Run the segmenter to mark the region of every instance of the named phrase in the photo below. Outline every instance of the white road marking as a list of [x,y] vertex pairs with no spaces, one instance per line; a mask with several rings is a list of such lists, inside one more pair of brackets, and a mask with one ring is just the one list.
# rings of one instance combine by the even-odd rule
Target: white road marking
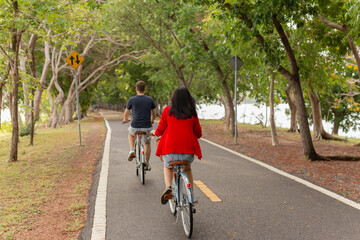
[[92,230],[91,239],[96,240],[105,240],[106,234],[106,207],[107,185],[108,178],[109,160],[110,147],[111,129],[107,120],[104,119],[107,128],[107,132],[106,137],[104,149],[102,161],[101,171],[99,181],[95,203],[95,209],[93,225]]
[[233,154],[241,157],[249,161],[259,165],[268,169],[283,176],[293,180],[302,184],[308,187],[318,191],[326,195],[344,203],[356,209],[360,210],[360,204],[356,202],[341,196],[335,193],[316,185],[300,178],[292,175],[262,162],[232,150],[206,139],[202,138],[200,139],[205,142],[206,142],[224,150],[225,150]]

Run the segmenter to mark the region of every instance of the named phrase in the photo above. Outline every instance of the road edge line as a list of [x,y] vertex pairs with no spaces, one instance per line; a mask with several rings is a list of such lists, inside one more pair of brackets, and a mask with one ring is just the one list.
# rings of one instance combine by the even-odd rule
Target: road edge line
[[235,155],[239,156],[249,161],[259,165],[272,171],[278,174],[293,180],[306,186],[324,194],[335,199],[344,203],[356,209],[360,210],[360,204],[356,202],[341,196],[331,191],[300,178],[285,172],[270,165],[235,151],[213,142],[207,139],[201,138],[199,139],[203,141],[234,154]]
[[106,239],[106,207],[107,185],[108,175],[109,163],[110,143],[111,133],[111,129],[106,119],[104,119],[107,130],[106,138],[105,142],[101,168],[98,187],[97,189],[94,212],[93,224],[91,236],[91,239],[98,240]]

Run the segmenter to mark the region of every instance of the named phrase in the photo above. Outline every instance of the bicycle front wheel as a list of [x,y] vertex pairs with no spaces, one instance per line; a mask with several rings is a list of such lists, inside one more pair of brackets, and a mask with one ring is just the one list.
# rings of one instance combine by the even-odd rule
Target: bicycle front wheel
[[140,152],[137,142],[135,142],[135,156],[136,172],[136,176],[140,175],[139,174],[139,166],[140,168],[139,164],[140,162],[139,160]]
[[179,188],[180,186],[180,194],[179,199],[180,197],[181,214],[183,226],[185,233],[185,235],[189,238],[191,237],[193,229],[193,207],[191,202],[190,204],[190,197],[187,191],[187,184],[185,180],[184,181],[184,177],[181,173],[181,175],[177,177],[180,177]]
[[145,182],[145,163],[141,163],[140,166],[140,174],[141,182],[144,186]]

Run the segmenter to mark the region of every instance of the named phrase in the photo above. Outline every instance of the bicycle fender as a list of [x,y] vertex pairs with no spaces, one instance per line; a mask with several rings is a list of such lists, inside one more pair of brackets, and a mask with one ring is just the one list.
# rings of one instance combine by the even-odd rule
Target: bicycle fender
[[[189,196],[189,200],[192,205],[194,203],[193,199],[193,195],[191,187],[189,188],[187,187],[186,186],[187,195]],[[180,174],[182,175],[182,178],[187,186],[190,184],[190,186],[191,186],[191,183],[190,183],[188,178],[185,172],[181,172]]]

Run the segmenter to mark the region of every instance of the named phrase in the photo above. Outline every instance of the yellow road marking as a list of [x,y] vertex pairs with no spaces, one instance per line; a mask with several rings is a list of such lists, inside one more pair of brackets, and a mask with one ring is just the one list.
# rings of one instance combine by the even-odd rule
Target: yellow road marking
[[201,191],[213,202],[221,202],[222,200],[206,186],[203,182],[199,180],[195,180],[194,182],[198,188],[200,188]]

